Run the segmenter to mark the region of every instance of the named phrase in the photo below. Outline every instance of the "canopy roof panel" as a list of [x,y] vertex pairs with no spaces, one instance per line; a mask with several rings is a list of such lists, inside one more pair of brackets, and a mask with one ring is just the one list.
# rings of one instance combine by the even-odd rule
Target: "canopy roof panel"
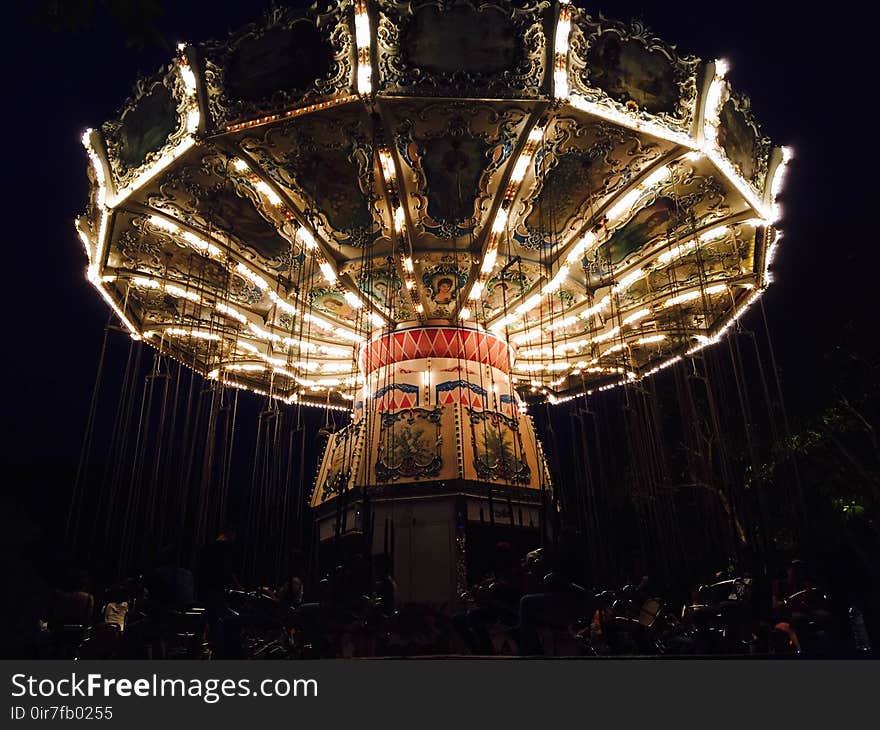
[[513,379],[524,394],[546,395],[552,400],[644,376],[717,339],[769,283],[778,194],[787,155],[764,138],[745,97],[728,87],[725,64],[685,57],[643,27],[606,20],[562,2],[338,1],[299,11],[279,8],[224,41],[182,46],[171,65],[138,84],[116,118],[85,134],[92,187],[89,205],[76,224],[89,258],[88,277],[132,332],[207,375],[285,399],[348,405],[358,385],[357,352],[371,336],[421,322],[466,323],[488,328],[514,345]]

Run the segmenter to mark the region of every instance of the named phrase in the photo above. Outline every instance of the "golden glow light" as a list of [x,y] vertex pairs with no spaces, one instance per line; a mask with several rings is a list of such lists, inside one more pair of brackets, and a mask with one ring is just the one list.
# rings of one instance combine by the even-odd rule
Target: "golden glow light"
[[636,269],[622,277],[618,283],[612,287],[612,292],[619,293],[628,289],[631,285],[645,276],[645,272],[641,269]]
[[611,304],[611,300],[610,295],[605,295],[598,303],[580,312],[578,316],[582,319],[587,319],[599,313]]
[[515,321],[516,321],[516,317],[513,315],[508,315],[490,325],[489,325],[488,329],[494,332],[498,331],[504,328]]
[[180,235],[186,241],[194,248],[202,253],[205,253],[212,257],[216,258],[221,255],[221,250],[215,245],[205,241],[193,233],[184,230]]
[[603,357],[610,354],[620,351],[627,348],[629,346],[625,343],[617,343],[609,348],[603,352],[601,356]]
[[218,302],[215,306],[215,309],[219,312],[243,324],[247,324],[248,321],[247,317],[234,308],[222,302]]
[[276,206],[281,205],[282,200],[276,192],[269,184],[262,180],[255,183],[255,187],[269,202],[271,204]]
[[303,242],[307,249],[312,250],[317,248],[318,244],[310,230],[302,226],[297,231],[297,237]]
[[609,221],[615,222],[631,211],[635,205],[642,197],[647,192],[665,181],[669,176],[672,170],[667,166],[662,166],[650,174],[647,178],[634,188],[628,192],[609,209],[606,215]]
[[91,264],[87,269],[86,276],[87,280],[91,283],[108,304],[123,324],[129,331],[131,337],[135,340],[140,340],[141,336],[136,328],[109,293],[104,287],[98,272],[97,266]]
[[507,209],[503,208],[497,212],[491,231],[496,234],[503,232],[506,226],[508,217],[508,213]]
[[141,288],[160,289],[162,288],[160,282],[156,280],[143,277],[135,277],[130,281],[136,286]]
[[516,164],[511,174],[511,182],[521,182],[524,178],[530,162],[531,160],[531,155],[524,152],[518,159]]
[[569,267],[566,265],[561,265],[550,282],[543,287],[542,292],[543,294],[548,295],[555,292],[560,288],[567,278],[569,271]]
[[333,285],[337,281],[338,277],[329,262],[325,261],[320,261],[319,267],[325,280],[328,284]]
[[357,295],[350,291],[343,292],[343,296],[352,308],[357,309],[361,308],[363,306],[363,302]]
[[155,215],[151,215],[149,219],[150,223],[159,228],[161,228],[169,232],[175,233],[180,230],[177,224],[161,216]]
[[673,247],[657,256],[656,261],[661,265],[666,265],[671,261],[682,256],[695,249],[697,245],[697,241],[691,240]]
[[393,160],[387,149],[381,148],[379,151],[380,164],[382,169],[384,178],[387,183],[393,183],[396,178],[396,174]]
[[694,290],[668,298],[663,305],[665,307],[670,307],[679,304],[685,303],[700,298],[703,293],[698,290]]
[[250,270],[251,269],[240,262],[236,267],[235,271],[250,281],[261,290],[264,291],[268,290],[269,286],[265,279],[254,272]]
[[778,198],[782,191],[787,171],[787,168],[793,156],[793,150],[789,147],[782,147],[782,161],[775,169],[772,180],[770,184],[770,214],[768,222],[772,224],[776,223],[781,217],[781,207],[778,201]]
[[616,326],[611,329],[603,333],[598,335],[593,338],[593,342],[600,343],[608,340],[614,337],[618,334],[620,330],[620,326]]
[[370,27],[366,4],[363,0],[358,0],[355,4],[355,36],[358,55],[357,76],[357,90],[359,94],[365,95],[372,93],[372,71],[370,53]]
[[527,299],[527,300],[515,308],[516,314],[521,315],[526,313],[540,306],[542,298],[540,294],[535,294]]
[[587,112],[602,119],[618,124],[627,128],[645,133],[657,138],[671,141],[692,149],[697,148],[697,143],[686,133],[671,129],[661,124],[641,118],[635,114],[616,108],[610,104],[593,101],[577,94],[570,94],[569,102],[573,107]]
[[157,158],[150,163],[126,186],[116,192],[112,199],[108,199],[107,204],[108,208],[115,208],[185,153],[196,144],[195,135],[200,124],[200,112],[196,92],[196,82],[194,74],[189,67],[182,47],[177,63],[177,68],[184,85],[185,104],[183,109],[184,119],[184,125],[186,133],[182,140],[173,148],[164,150]]
[[266,292],[268,296],[278,308],[288,314],[292,315],[297,314],[298,311],[296,307],[288,302],[273,290],[267,288]]
[[[577,324],[580,319],[576,316],[573,315],[550,323],[543,328],[548,332],[552,332]],[[530,340],[541,335],[540,330],[537,330],[535,334],[530,336]]]
[[660,334],[641,338],[635,341],[635,345],[643,345],[655,343],[665,340],[667,336]]
[[642,309],[629,315],[622,320],[622,325],[625,326],[632,324],[651,315],[652,313],[650,309]]
[[221,339],[219,334],[200,329],[170,328],[164,330],[165,334],[176,336],[182,336],[211,341],[217,341]]
[[703,151],[713,164],[737,189],[756,212],[766,220],[772,218],[772,210],[763,204],[751,184],[747,182],[729,160],[720,145],[719,136],[721,121],[721,111],[729,96],[729,88],[725,78],[729,66],[725,60],[716,60],[715,65],[715,74],[706,96],[703,131]]
[[567,99],[569,95],[567,60],[569,45],[569,38],[571,26],[571,10],[567,0],[561,3],[560,11],[555,33],[554,48],[554,94],[557,99]]
[[498,252],[496,248],[488,250],[484,258],[480,269],[481,273],[486,274],[491,273],[494,268],[496,261]]
[[170,284],[166,284],[164,288],[166,292],[174,296],[198,303],[201,302],[201,298],[198,293]]
[[588,231],[567,254],[566,263],[570,265],[575,263],[597,242],[597,237],[593,231]]

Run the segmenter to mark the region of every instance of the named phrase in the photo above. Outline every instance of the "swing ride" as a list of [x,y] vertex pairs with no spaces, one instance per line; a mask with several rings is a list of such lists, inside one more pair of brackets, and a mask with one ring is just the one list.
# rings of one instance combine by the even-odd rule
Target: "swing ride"
[[[726,63],[685,56],[638,24],[624,25],[561,1],[328,0],[304,11],[277,8],[225,41],[181,45],[171,65],[139,83],[117,118],[85,133],[91,188],[87,211],[75,221],[88,258],[87,278],[133,338],[231,392],[252,391],[276,408],[314,407],[352,414],[348,426],[326,430],[327,444],[311,497],[321,541],[355,530],[370,537],[373,552],[392,552],[403,596],[439,604],[462,588],[467,557],[465,525],[499,522],[544,533],[552,528],[550,474],[528,410],[530,403],[558,403],[642,380],[718,341],[770,284],[780,188],[789,154],[764,138],[746,99],[726,82]],[[277,433],[260,443],[285,447]]]

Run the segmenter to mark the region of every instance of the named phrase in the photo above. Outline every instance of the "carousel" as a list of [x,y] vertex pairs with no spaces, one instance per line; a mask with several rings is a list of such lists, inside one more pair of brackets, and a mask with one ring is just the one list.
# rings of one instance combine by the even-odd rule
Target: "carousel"
[[373,555],[388,555],[404,601],[447,604],[466,584],[480,527],[502,528],[540,543],[555,530],[554,484],[528,409],[540,403],[557,404],[639,381],[717,342],[770,284],[779,195],[788,154],[763,136],[746,97],[727,84],[725,63],[684,55],[640,25],[620,23],[563,1],[322,0],[306,10],[277,9],[223,41],[181,45],[169,66],[138,83],[116,118],[82,136],[89,160],[90,200],[75,225],[85,250],[88,280],[132,338],[228,391],[250,391],[275,409],[318,408],[351,416],[343,427],[325,427],[326,445],[310,494],[296,495],[312,507],[317,543],[328,544],[356,532]]

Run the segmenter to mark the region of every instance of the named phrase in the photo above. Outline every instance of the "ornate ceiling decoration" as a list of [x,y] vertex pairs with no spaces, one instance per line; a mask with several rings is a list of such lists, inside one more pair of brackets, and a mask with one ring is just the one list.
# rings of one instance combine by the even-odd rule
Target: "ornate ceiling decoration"
[[223,41],[181,46],[171,66],[140,82],[115,119],[83,135],[90,163],[91,199],[76,224],[88,257],[88,278],[132,333],[211,377],[283,399],[350,407],[361,384],[357,365],[360,348],[398,327],[449,323],[490,330],[513,346],[512,377],[521,394],[559,400],[648,375],[719,338],[769,284],[780,187],[788,154],[765,139],[745,97],[728,86],[725,64],[683,56],[645,28],[589,15],[565,2],[446,0],[324,0],[306,11],[276,10]]

